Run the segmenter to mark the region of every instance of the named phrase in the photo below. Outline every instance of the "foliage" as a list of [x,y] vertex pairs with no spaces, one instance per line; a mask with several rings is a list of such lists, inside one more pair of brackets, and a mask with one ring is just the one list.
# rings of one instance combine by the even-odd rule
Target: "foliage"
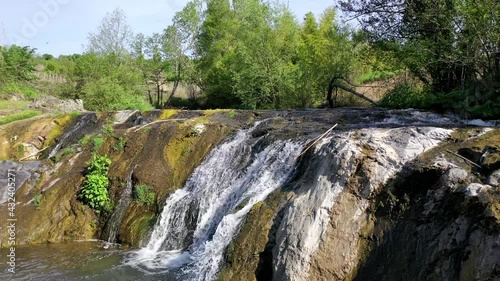
[[38,94],[36,90],[25,82],[17,82],[11,81],[7,83],[1,88],[0,94],[22,94],[25,98],[32,99],[38,97]]
[[34,206],[38,209],[41,203],[41,201],[43,197],[43,195],[42,194],[38,194],[34,196],[33,201]]
[[6,116],[0,117],[0,125],[2,125],[7,124],[12,122],[29,118],[43,114],[39,111],[35,110],[25,110],[23,111]]
[[21,47],[16,45],[12,45],[8,48],[0,47],[0,75],[3,79],[8,78],[17,81],[27,81],[34,80],[33,72],[34,68],[32,61],[34,54],[36,49],[33,49],[27,46]]
[[356,83],[360,84],[364,84],[372,82],[381,80],[385,80],[395,76],[398,73],[394,72],[375,71],[371,71],[362,74],[356,78]]
[[152,191],[150,186],[142,184],[140,184],[135,186],[134,192],[134,196],[137,202],[141,205],[148,205],[146,206],[153,205],[155,202],[155,193]]
[[429,108],[434,107],[437,101],[435,96],[431,94],[427,91],[420,90],[413,86],[404,84],[398,86],[392,90],[380,101],[380,105],[385,107],[401,109],[404,108]]
[[62,156],[70,155],[75,153],[75,149],[72,147],[66,147],[66,148],[62,150],[61,155],[62,153]]
[[81,140],[80,138],[79,144],[84,145],[85,145],[90,142],[90,141],[92,138],[92,136],[90,135],[85,135],[84,138],[83,136]]
[[95,136],[92,140],[93,144],[93,150],[96,152],[101,148],[104,143],[104,139],[103,138],[99,136]]
[[105,135],[109,136],[113,136],[114,132],[114,130],[112,126],[110,125],[103,125],[102,129],[102,133]]
[[86,47],[86,51],[89,53],[93,53],[101,55],[107,55],[111,54],[121,58],[128,53],[128,46],[133,36],[133,33],[130,27],[127,23],[127,17],[125,13],[122,9],[118,8],[112,12],[107,14],[102,20],[95,34],[91,32],[88,36],[89,43]]
[[126,144],[126,140],[124,136],[120,137],[113,148],[116,151],[120,151],[124,150]]
[[77,59],[75,69],[71,79],[75,81],[76,85],[76,96],[73,98],[80,98],[84,100],[84,105],[86,109],[96,111],[133,109],[146,110],[151,108],[146,102],[140,86],[141,82],[141,74],[133,66],[131,62],[123,62],[114,55],[98,56],[94,54],[86,54]]
[[[479,2],[467,0],[432,1],[428,0],[419,1],[385,0],[345,0],[340,2],[340,6],[347,16],[358,19],[370,42],[385,50],[388,50],[431,90],[434,95],[447,95],[455,91],[461,91],[463,95],[469,93],[465,98],[480,107],[484,104],[494,105],[500,77],[498,42],[500,42],[500,12],[497,1],[489,0]],[[447,106],[451,106],[462,100],[454,100]],[[476,89],[469,91],[468,87]]]
[[109,165],[111,164],[111,160],[106,157],[101,155],[93,154],[91,159],[87,167],[87,172],[84,183],[80,191],[79,197],[84,203],[88,205],[98,213],[105,208],[109,201],[109,197],[107,189],[109,185],[109,180],[107,176],[109,171]]

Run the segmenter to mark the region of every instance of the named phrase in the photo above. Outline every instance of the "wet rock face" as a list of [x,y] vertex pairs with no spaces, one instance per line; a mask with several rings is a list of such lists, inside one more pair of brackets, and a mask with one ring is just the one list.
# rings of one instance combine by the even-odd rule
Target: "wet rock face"
[[[304,176],[296,183],[295,192],[297,196],[286,209],[284,218],[276,234],[277,239],[274,251],[274,280],[308,280],[326,278],[330,280],[344,279],[356,265],[358,257],[357,243],[360,237],[356,235],[366,223],[365,212],[369,204],[369,200],[383,188],[385,184],[401,170],[403,166],[425,151],[430,149],[451,135],[451,130],[436,128],[399,128],[395,129],[365,129],[350,131],[343,133],[334,133],[333,137],[327,138],[319,143],[309,163]],[[327,266],[331,275],[325,276],[314,271]],[[345,192],[352,193],[355,197],[339,196]],[[331,264],[331,259],[341,263]],[[347,252],[341,248],[353,249]],[[339,199],[342,204],[337,205]]]
[[8,194],[8,190],[9,174],[13,175],[13,181],[15,184],[15,188],[16,192],[23,184],[28,181],[32,186],[40,175],[37,170],[37,169],[40,164],[40,162],[17,163],[12,161],[0,161],[0,205],[6,202],[10,196]]
[[[259,280],[494,280],[500,279],[500,191],[498,187],[498,171],[490,172],[490,166],[499,164],[492,160],[478,168],[473,163],[480,165],[479,159],[468,158],[471,163],[449,152],[459,153],[473,148],[482,151],[481,145],[497,145],[498,129],[463,129],[453,130],[425,127],[351,129],[344,132],[334,131],[331,136],[320,141],[302,160],[295,178],[283,191],[285,195],[268,198],[264,204],[278,206],[270,220],[249,218],[241,233],[230,248],[229,264],[221,273],[225,277],[243,273]],[[258,264],[239,257],[258,250],[260,256]],[[268,231],[267,239],[263,239],[259,231]],[[255,245],[241,246],[248,241],[254,241]]]
[[[86,164],[94,152],[106,155],[114,161],[110,167],[110,195],[118,204],[124,197],[128,203],[117,209],[109,233],[120,241],[138,246],[150,232],[167,197],[183,186],[190,174],[214,147],[239,128],[249,127],[254,121],[263,121],[254,132],[251,141],[259,141],[252,149],[259,150],[280,140],[311,140],[336,124],[340,125],[296,160],[299,164],[295,175],[284,187],[253,207],[235,240],[226,251],[226,264],[219,276],[220,280],[493,280],[500,279],[500,169],[500,131],[496,128],[466,128],[468,122],[454,117],[409,110],[395,111],[380,109],[338,109],[326,110],[239,112],[231,118],[223,111],[137,112],[133,111],[101,114],[85,113],[65,123],[47,119],[9,124],[0,130],[0,154],[7,157],[18,142],[32,144],[38,148],[50,146],[46,153],[58,156],[51,159],[42,159],[40,166],[24,163],[0,162],[0,174],[10,167],[18,169],[21,186],[18,192],[19,244],[54,242],[101,237],[105,225],[113,216],[99,216],[79,201],[76,195],[82,183]],[[140,205],[131,194],[135,184],[147,184],[156,195],[156,202],[151,205]],[[184,222],[189,230],[195,229],[197,209],[192,206]],[[87,134],[104,139],[102,146],[95,149],[92,139],[86,146],[79,142]],[[32,202],[37,195],[43,195],[38,208]],[[248,159],[243,159],[233,167],[244,167]],[[114,129],[103,134],[103,125],[110,126]],[[192,240],[193,233],[184,233],[188,240]],[[0,224],[0,241],[5,233]],[[2,211],[0,220],[6,220]]]

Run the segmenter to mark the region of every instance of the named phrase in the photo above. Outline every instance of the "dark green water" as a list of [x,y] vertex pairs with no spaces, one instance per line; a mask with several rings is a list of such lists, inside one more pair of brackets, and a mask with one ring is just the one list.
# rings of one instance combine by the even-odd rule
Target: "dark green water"
[[179,280],[174,277],[175,272],[166,272],[154,273],[124,265],[123,263],[131,254],[131,250],[117,246],[105,248],[103,242],[73,242],[68,243],[26,246],[16,246],[16,273],[13,274],[6,271],[7,252],[5,248],[1,250],[1,257],[5,259],[0,264],[4,268],[0,276],[0,280],[48,280],[73,280],[122,281],[142,280],[146,281],[165,280]]

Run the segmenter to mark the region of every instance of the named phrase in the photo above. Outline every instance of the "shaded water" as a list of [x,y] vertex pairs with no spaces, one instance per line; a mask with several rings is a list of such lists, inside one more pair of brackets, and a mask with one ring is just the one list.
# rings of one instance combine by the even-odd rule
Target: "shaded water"
[[[98,241],[90,242],[76,242],[56,244],[21,246],[16,246],[16,274],[6,273],[4,269],[0,275],[0,280],[24,281],[25,280],[56,280],[81,281],[85,280],[100,281],[122,281],[142,280],[146,281],[167,280],[174,280],[171,273],[156,273],[152,271],[148,273],[143,272],[128,266],[122,265],[122,260],[130,253],[116,245],[110,247],[110,244]],[[3,248],[1,257],[5,257]],[[2,268],[5,264],[2,260]]]

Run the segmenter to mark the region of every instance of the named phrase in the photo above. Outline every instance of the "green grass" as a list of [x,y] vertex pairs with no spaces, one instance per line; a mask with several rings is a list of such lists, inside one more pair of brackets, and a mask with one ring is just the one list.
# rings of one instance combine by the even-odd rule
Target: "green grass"
[[27,107],[29,103],[28,101],[23,101],[5,100],[0,100],[0,110],[10,110],[23,109]]
[[81,145],[85,145],[90,142],[90,141],[92,138],[92,136],[90,135],[85,135],[79,142]]
[[393,77],[399,73],[395,72],[377,71],[376,71],[366,73],[362,74],[356,78],[356,83],[359,84],[364,84],[376,81],[388,79]]
[[20,120],[27,119],[32,117],[37,116],[42,114],[42,112],[35,110],[26,110],[10,115],[4,117],[0,117],[0,125],[8,124],[9,123]]
[[73,147],[66,147],[66,148],[62,150],[61,155],[62,153],[62,156],[74,154],[75,150]]
[[21,82],[10,82],[3,86],[0,92],[2,94],[23,94],[24,97],[29,99],[33,99],[39,96],[35,89]]

